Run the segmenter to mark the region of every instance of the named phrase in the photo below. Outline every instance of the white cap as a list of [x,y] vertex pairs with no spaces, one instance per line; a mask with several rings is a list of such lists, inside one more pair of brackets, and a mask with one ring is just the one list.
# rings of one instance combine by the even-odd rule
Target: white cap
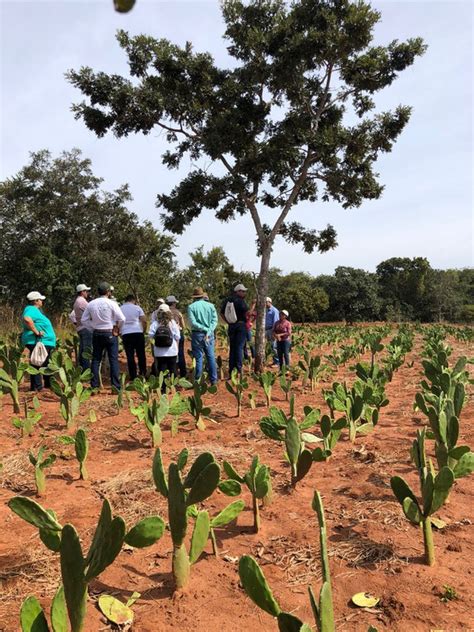
[[165,299],[163,298],[159,298],[156,300],[156,304],[161,304],[165,303]]
[[239,284],[234,287],[234,292],[243,291],[247,291],[247,289],[243,284]]
[[170,312],[170,306],[165,303],[164,303],[160,305],[158,309],[158,312]]
[[179,302],[174,295],[169,295],[168,297],[167,295],[166,302],[167,304],[176,303],[178,303]]
[[26,298],[27,298],[28,301],[32,301],[39,300],[39,299],[44,300],[46,297],[40,293],[36,291],[31,291],[33,292],[28,293]]
[[91,288],[84,284],[80,284],[76,286],[76,292],[89,291]]
[[266,297],[266,302],[268,302],[272,303],[272,298],[268,297]]
[[288,318],[289,316],[289,312],[286,310],[281,310],[281,313],[285,314]]

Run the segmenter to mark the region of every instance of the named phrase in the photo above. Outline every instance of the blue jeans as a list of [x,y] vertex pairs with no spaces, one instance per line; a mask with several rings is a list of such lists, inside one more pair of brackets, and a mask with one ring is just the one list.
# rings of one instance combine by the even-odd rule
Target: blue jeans
[[87,329],[83,329],[78,332],[79,338],[79,349],[78,360],[79,364],[84,371],[90,367],[90,363],[89,359],[84,358],[83,355],[84,351],[88,351],[90,353],[92,350],[92,341],[93,335],[91,330]]
[[277,342],[273,337],[273,329],[266,329],[265,332],[265,336],[267,341],[271,343],[271,347],[273,351],[273,363],[277,365],[279,364],[278,354],[277,349]]
[[236,322],[236,323],[229,325],[228,331],[229,339],[229,374],[231,375],[235,367],[241,374],[244,350],[247,338],[247,331],[245,322]]
[[[46,375],[42,376],[41,374],[30,374],[30,391],[35,391],[39,392],[43,387],[43,376],[44,378],[44,387],[50,389],[50,381],[51,377]],[[46,349],[48,353],[47,357],[43,364],[39,367],[34,368],[41,368],[45,367],[49,364],[49,360],[54,347],[45,345]],[[35,345],[31,344],[26,346],[30,352],[30,357]]]
[[287,367],[290,365],[289,355],[290,351],[290,347],[291,345],[290,340],[284,340],[280,341],[277,341],[277,348],[279,363],[282,367],[284,362]]
[[216,383],[218,379],[216,362],[214,352],[214,335],[209,336],[206,341],[206,334],[203,332],[193,331],[191,335],[191,340],[192,354],[195,360],[196,365],[195,370],[195,378],[198,379],[201,377],[203,368],[203,356],[205,355],[207,362],[207,367],[211,384]]
[[121,389],[120,378],[120,372],[118,358],[118,336],[115,336],[110,333],[103,333],[93,332],[92,361],[91,369],[92,373],[91,388],[98,388],[100,384],[99,374],[101,361],[105,350],[107,351],[110,366],[111,382],[114,387],[119,390]]
[[186,363],[184,346],[185,340],[184,336],[184,332],[182,329],[180,339],[178,345],[178,366],[180,377],[185,378],[187,374],[187,370]]

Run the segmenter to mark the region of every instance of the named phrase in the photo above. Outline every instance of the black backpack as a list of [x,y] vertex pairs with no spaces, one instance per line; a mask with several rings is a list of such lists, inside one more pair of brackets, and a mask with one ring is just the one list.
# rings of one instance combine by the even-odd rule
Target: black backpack
[[170,327],[166,325],[159,325],[154,336],[154,345],[161,348],[165,347],[169,347],[173,344],[173,339]]

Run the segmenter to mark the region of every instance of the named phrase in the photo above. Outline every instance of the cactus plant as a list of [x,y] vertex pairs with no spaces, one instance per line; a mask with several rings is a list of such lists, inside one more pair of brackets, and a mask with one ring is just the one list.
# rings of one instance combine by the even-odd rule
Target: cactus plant
[[37,492],[37,496],[40,497],[45,493],[46,483],[45,469],[49,467],[56,461],[56,454],[51,454],[47,457],[43,458],[45,447],[40,447],[36,457],[30,450],[29,455],[30,463],[35,467],[35,481]]
[[87,480],[88,476],[86,465],[86,461],[88,453],[89,447],[87,436],[85,430],[81,428],[77,430],[74,440],[75,450],[76,457],[79,463],[79,475],[81,480]]
[[155,398],[148,402],[144,401],[139,404],[139,406],[130,408],[130,412],[140,420],[144,422],[146,427],[150,434],[152,439],[152,445],[154,448],[162,444],[162,436],[161,423],[168,413],[169,409],[169,401],[167,396],[163,394],[158,401]]
[[0,389],[4,392],[9,394],[12,400],[13,406],[13,413],[20,414],[21,410],[19,398],[19,389],[24,376],[25,372],[34,372],[38,370],[31,366],[21,360],[21,354],[19,358],[15,356],[11,357],[11,350],[2,349],[0,356],[4,367],[0,369]]
[[[219,555],[215,533],[215,529],[225,527],[238,517],[246,505],[243,500],[237,500],[228,505],[215,516],[211,518],[209,515],[208,511],[199,511],[194,504],[188,508],[188,515],[196,520],[200,517],[201,520],[206,523],[209,522],[209,531],[208,536],[211,541],[213,553],[217,558]],[[207,514],[207,518],[204,518],[203,514]]]
[[414,524],[422,526],[426,561],[431,567],[435,562],[435,558],[431,524],[431,515],[437,511],[446,501],[455,479],[453,471],[445,465],[436,473],[431,462],[427,463],[425,449],[426,429],[416,431],[417,435],[412,445],[411,457],[418,471],[420,481],[421,503],[403,478],[396,476],[391,477],[391,487],[394,494],[401,505],[406,518]]
[[186,448],[181,452],[176,463],[170,463],[167,478],[164,471],[161,452],[159,448],[155,452],[152,470],[154,480],[157,491],[167,498],[169,527],[173,544],[172,570],[175,582],[176,589],[181,589],[188,583],[191,565],[197,561],[203,550],[209,536],[210,523],[209,514],[205,511],[197,512],[196,518],[192,535],[189,554],[185,542],[188,525],[188,510],[191,506],[203,501],[213,493],[219,484],[220,469],[212,454],[208,452],[202,453],[196,458],[184,480],[182,476],[182,470],[186,466],[188,454]]
[[[239,573],[240,581],[246,593],[258,607],[277,619],[279,632],[310,632],[312,627],[291,614],[283,611],[274,596],[259,565],[253,557],[246,555],[240,558],[239,565]],[[323,505],[319,492],[315,492],[312,505],[318,516],[321,550],[321,560],[323,580],[318,603],[310,586],[308,587],[310,602],[317,627],[319,632],[334,632],[335,628],[330,575],[326,541],[326,529]]]
[[196,427],[200,430],[205,430],[204,417],[208,418],[211,411],[210,407],[206,407],[203,402],[202,397],[206,392],[213,394],[217,392],[217,385],[209,386],[207,385],[203,374],[200,379],[195,381],[193,385],[193,395],[188,396],[188,409],[195,421]]
[[[39,529],[41,539],[51,549],[60,552],[60,561],[62,582],[69,621],[72,632],[80,632],[84,630],[88,589],[88,584],[112,564],[120,552],[124,543],[136,548],[143,548],[152,545],[163,535],[165,524],[159,516],[144,518],[127,531],[124,520],[119,516],[113,516],[110,505],[107,500],[103,501],[101,513],[97,525],[87,556],[83,555],[81,544],[76,530],[72,524],[61,526],[52,512],[46,510],[36,502],[24,497],[15,497],[8,502],[10,509],[20,517]],[[37,602],[31,601],[25,608],[25,618],[31,617],[30,613],[41,610]],[[61,627],[53,627],[54,632],[68,629],[64,618]],[[48,545],[54,541],[54,548]],[[32,627],[31,632],[37,629]],[[58,599],[58,612],[60,604]],[[43,612],[45,626],[46,622]]]
[[242,402],[244,391],[248,389],[249,386],[248,379],[240,374],[236,368],[232,372],[230,380],[225,382],[225,386],[228,392],[234,396],[237,402],[237,417],[240,418],[241,414]]
[[315,448],[312,453],[314,461],[326,461],[331,456],[335,446],[340,437],[342,431],[347,425],[346,418],[342,417],[337,420],[332,419],[327,415],[323,415],[320,420],[320,426],[323,438],[323,448],[319,447]]
[[86,387],[84,383],[90,381],[92,375],[90,369],[83,371],[81,367],[76,367],[70,357],[60,350],[56,350],[51,356],[48,367],[39,370],[40,372],[51,376],[51,389],[60,399],[60,412],[68,428],[72,425],[79,412],[81,404],[85,402],[90,397],[92,392],[90,388]]
[[267,407],[269,407],[272,399],[272,388],[276,380],[276,374],[271,371],[265,371],[258,376],[258,380],[263,389],[265,394]]
[[318,380],[329,368],[322,364],[321,358],[319,355],[315,356],[311,356],[311,351],[306,349],[302,349],[302,358],[299,360],[298,365],[303,372],[303,378],[302,385],[305,386],[308,380],[310,383],[311,392],[315,392],[316,387]]
[[32,401],[32,408],[29,407],[27,399],[24,402],[24,414],[23,418],[19,417],[12,418],[12,424],[17,428],[21,429],[22,437],[31,435],[35,424],[42,418],[42,413],[39,412],[40,404],[38,398],[35,396]]
[[254,529],[255,533],[259,533],[260,525],[259,500],[267,499],[267,503],[271,498],[272,490],[270,468],[260,463],[258,455],[255,455],[248,471],[242,476],[238,474],[231,464],[226,461],[223,462],[223,467],[230,481],[236,481],[239,485],[244,484],[247,486],[252,496],[252,505],[254,520]]

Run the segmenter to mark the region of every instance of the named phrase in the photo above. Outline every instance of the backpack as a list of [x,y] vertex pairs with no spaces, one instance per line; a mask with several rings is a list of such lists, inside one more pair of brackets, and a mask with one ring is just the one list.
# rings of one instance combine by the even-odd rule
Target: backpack
[[154,344],[156,347],[163,348],[170,347],[173,342],[173,338],[170,327],[166,325],[159,325],[154,336]]
[[232,301],[228,301],[225,306],[224,315],[225,320],[229,324],[233,324],[237,322],[237,316],[234,303]]

